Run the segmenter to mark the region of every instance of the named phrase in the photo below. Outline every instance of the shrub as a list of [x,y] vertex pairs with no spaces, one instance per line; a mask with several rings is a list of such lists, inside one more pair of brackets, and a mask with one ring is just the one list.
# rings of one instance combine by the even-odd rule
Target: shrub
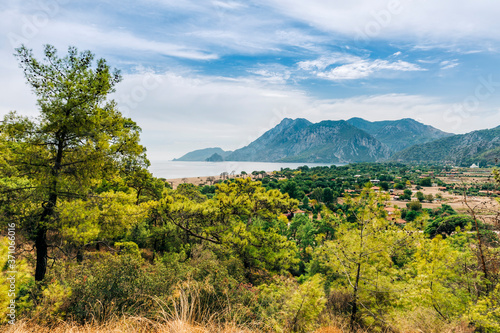
[[293,279],[275,279],[275,283],[260,285],[259,290],[260,316],[264,321],[268,327],[277,332],[295,332],[312,331],[315,327],[319,314],[323,311],[326,301],[321,279],[319,275],[315,275],[299,286]]
[[474,222],[470,216],[466,215],[451,215],[449,216],[441,217],[429,222],[425,228],[424,232],[430,237],[434,237],[438,234],[443,234],[444,237],[448,236],[458,228],[463,229],[466,225],[471,224]]
[[144,265],[144,261],[137,255],[124,254],[119,256],[111,255],[104,255],[95,260],[86,262],[83,266],[74,267],[73,276],[65,276],[72,290],[72,294],[67,311],[76,321],[85,322],[91,320],[102,322],[117,314],[134,315],[140,314],[148,317],[158,311],[158,307],[152,296],[161,298],[167,295],[173,283],[167,269],[162,264]]
[[420,211],[422,210],[422,206],[421,202],[417,201],[411,201],[411,202],[407,204],[407,208],[411,211]]

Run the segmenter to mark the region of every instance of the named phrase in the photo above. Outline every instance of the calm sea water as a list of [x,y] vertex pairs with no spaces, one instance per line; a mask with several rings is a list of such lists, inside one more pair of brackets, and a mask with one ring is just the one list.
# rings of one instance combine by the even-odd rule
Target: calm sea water
[[301,166],[306,165],[310,167],[319,166],[329,166],[333,164],[307,163],[279,163],[257,162],[197,162],[165,161],[151,161],[151,165],[149,169],[155,177],[170,179],[206,176],[217,176],[224,172],[238,174],[244,171],[250,174],[252,171],[273,171],[285,168],[295,169]]

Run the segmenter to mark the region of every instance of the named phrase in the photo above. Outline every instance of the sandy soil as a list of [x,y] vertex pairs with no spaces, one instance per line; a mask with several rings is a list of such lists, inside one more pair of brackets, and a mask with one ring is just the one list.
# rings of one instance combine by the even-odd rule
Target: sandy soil
[[[425,202],[421,203],[423,208],[439,208],[443,204],[448,204],[459,213],[466,213],[470,214],[472,208],[474,210],[478,217],[489,223],[495,222],[497,212],[500,210],[500,205],[495,198],[470,196],[466,197],[450,194],[447,192],[440,191],[437,187],[425,187],[419,190],[412,186],[412,190],[415,194],[418,190],[425,195],[431,194],[435,197],[440,192],[442,199],[431,203]],[[390,200],[390,204],[395,205],[400,208],[406,208],[407,201]],[[466,198],[467,202],[464,202]]]

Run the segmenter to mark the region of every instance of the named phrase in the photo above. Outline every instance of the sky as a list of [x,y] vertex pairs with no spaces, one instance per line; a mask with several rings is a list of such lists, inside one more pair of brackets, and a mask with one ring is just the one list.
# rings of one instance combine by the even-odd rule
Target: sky
[[44,44],[54,45],[63,57],[70,45],[82,51],[89,50],[122,72],[123,78],[112,95],[124,115],[133,119],[142,129],[141,139],[152,161],[169,160],[196,149],[211,147],[233,150],[247,145],[285,118],[305,118],[313,122],[359,117],[372,121],[411,118],[445,131],[457,134],[500,126],[500,2],[492,0],[307,0],[145,0],[127,1],[105,0],[3,0],[0,4],[0,117],[12,110],[33,117],[37,115],[36,97],[32,94],[13,54],[23,43],[41,58]]

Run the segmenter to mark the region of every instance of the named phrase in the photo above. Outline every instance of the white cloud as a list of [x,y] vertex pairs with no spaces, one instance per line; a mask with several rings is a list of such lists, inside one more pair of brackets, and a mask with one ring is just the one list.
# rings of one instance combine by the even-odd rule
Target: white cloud
[[247,6],[239,2],[233,1],[212,1],[212,4],[215,6],[221,7],[221,8],[233,10],[236,9],[246,8]]
[[271,64],[267,65],[259,65],[255,67],[257,68],[250,69],[247,71],[258,76],[261,80],[265,80],[269,83],[278,84],[286,84],[291,77],[292,73],[291,69],[285,66],[278,64]]
[[[114,2],[105,1],[94,9],[78,12],[70,1],[28,37],[28,45],[40,50],[43,43],[52,43],[62,52],[69,45],[77,45],[79,49],[89,49],[101,56],[131,67],[154,63],[155,68],[171,68],[168,72],[160,74],[146,71],[126,75],[116,94],[121,109],[143,128],[142,140],[154,158],[175,158],[188,151],[209,146],[220,146],[225,149],[235,149],[247,144],[286,117],[303,117],[315,122],[327,119],[345,119],[356,116],[371,120],[392,119],[411,117],[447,131],[464,132],[500,122],[493,100],[481,102],[477,109],[465,115],[455,112],[448,92],[437,88],[435,94],[442,94],[442,99],[412,94],[414,81],[396,88],[409,93],[370,95],[374,91],[359,86],[347,93],[361,96],[341,99],[323,99],[312,97],[319,85],[316,79],[309,95],[296,84],[301,75],[337,81],[361,79],[429,69],[449,69],[460,65],[453,55],[422,54],[438,45],[464,53],[483,52],[486,44],[492,52],[497,50],[500,4],[484,0],[457,3],[451,0],[421,1],[398,0],[401,8],[390,11],[389,5],[397,0],[355,0],[351,1],[301,0],[279,0],[242,2],[233,0],[194,1],[188,0],[140,0],[139,4],[123,3],[116,12],[109,13],[102,10]],[[9,46],[4,43],[0,48],[0,92],[0,114],[16,109],[25,114],[33,114],[36,109],[35,99],[26,85]],[[19,5],[18,1],[8,0],[10,5],[0,12],[0,31],[21,33],[25,18],[33,13],[34,1]],[[179,63],[188,66],[192,64],[215,74],[211,76],[181,69]],[[229,61],[226,68],[204,67],[212,59],[223,59],[227,56]],[[373,54],[363,42],[367,39],[388,39],[390,44],[373,44]],[[408,61],[409,52],[417,52],[421,60]],[[386,45],[392,54],[376,59]],[[394,91],[389,84],[377,91]],[[465,41],[474,41],[460,48],[456,46]],[[347,53],[330,51],[347,48]],[[132,11],[144,7],[144,13]],[[324,93],[326,87],[321,87],[318,93]],[[287,65],[266,65],[270,62]],[[362,45],[352,45],[353,39]],[[265,65],[254,65],[262,60]],[[463,67],[468,65],[463,58]]]
[[340,33],[362,42],[373,39],[411,39],[415,42],[422,42],[433,47],[437,47],[444,42],[450,46],[464,42],[472,46],[476,49],[487,49],[487,44],[482,45],[481,41],[490,40],[498,41],[500,37],[496,32],[500,29],[500,3],[489,0],[466,1],[446,0],[431,1],[427,0],[418,1],[406,0],[353,0],[348,2],[319,0],[270,0],[265,2],[279,12],[328,32]]
[[298,69],[309,70],[324,70],[328,67],[334,64],[343,63],[352,63],[361,60],[363,58],[345,53],[333,53],[333,54],[322,56],[320,58],[313,60],[302,61],[297,63]]
[[[250,143],[285,118],[305,118],[314,122],[362,117],[369,120],[398,119],[409,117],[446,131],[460,133],[484,127],[484,124],[500,124],[500,113],[488,112],[488,105],[481,105],[472,112],[465,114],[455,112],[454,104],[421,95],[401,94],[365,95],[350,98],[328,99],[315,98],[298,89],[293,89],[278,81],[273,83],[265,78],[234,78],[203,76],[190,71],[158,73],[142,70],[135,74],[125,75],[114,96],[123,113],[137,122],[143,129],[141,140],[148,150],[148,155],[153,160],[163,160],[179,157],[189,151],[206,147],[217,146],[227,150],[237,149]],[[22,79],[11,82],[3,76],[0,80],[0,88],[6,92],[0,102],[0,113],[4,114],[15,108],[24,114],[34,114],[35,103]],[[2,70],[12,65],[13,61],[7,61]]]
[[[335,81],[350,80],[365,78],[377,73],[384,71],[400,71],[404,72],[413,71],[424,71],[425,69],[415,64],[400,60],[393,62],[381,59],[371,60],[348,54],[337,53],[330,56],[323,56],[315,60],[304,61],[297,63],[299,69],[310,71],[318,77]],[[337,64],[343,64],[328,70],[326,69],[331,66]]]
[[441,69],[445,70],[446,69],[451,69],[457,67],[459,64],[458,59],[453,59],[455,60],[449,60],[443,61],[440,63]]
[[[328,99],[315,98],[298,89],[291,89],[283,84],[260,79],[213,77],[200,75],[190,72],[169,72],[162,74],[156,74],[156,80],[149,79],[150,83],[158,80],[159,84],[141,94],[136,94],[144,84],[144,77],[151,74],[126,75],[123,83],[119,85],[116,95],[120,108],[143,128],[142,140],[148,149],[150,157],[155,160],[170,159],[181,156],[189,151],[207,147],[218,146],[227,150],[233,150],[247,145],[286,117],[295,118],[306,118],[313,122],[361,117],[372,121],[390,119],[412,118],[448,132],[462,133],[484,127],[485,121],[492,124],[500,122],[500,115],[494,112],[487,113],[488,105],[483,105],[465,118],[461,115],[453,112],[454,104],[423,95],[399,94],[365,95],[350,98]],[[133,108],[127,102],[127,98],[134,103]],[[134,102],[134,94],[141,97]]]
[[352,63],[336,67],[329,71],[318,73],[318,76],[324,78],[336,81],[359,79],[368,77],[373,74],[384,70],[397,71],[420,71],[425,70],[418,66],[404,61],[391,62],[378,59],[374,61],[362,60]]

